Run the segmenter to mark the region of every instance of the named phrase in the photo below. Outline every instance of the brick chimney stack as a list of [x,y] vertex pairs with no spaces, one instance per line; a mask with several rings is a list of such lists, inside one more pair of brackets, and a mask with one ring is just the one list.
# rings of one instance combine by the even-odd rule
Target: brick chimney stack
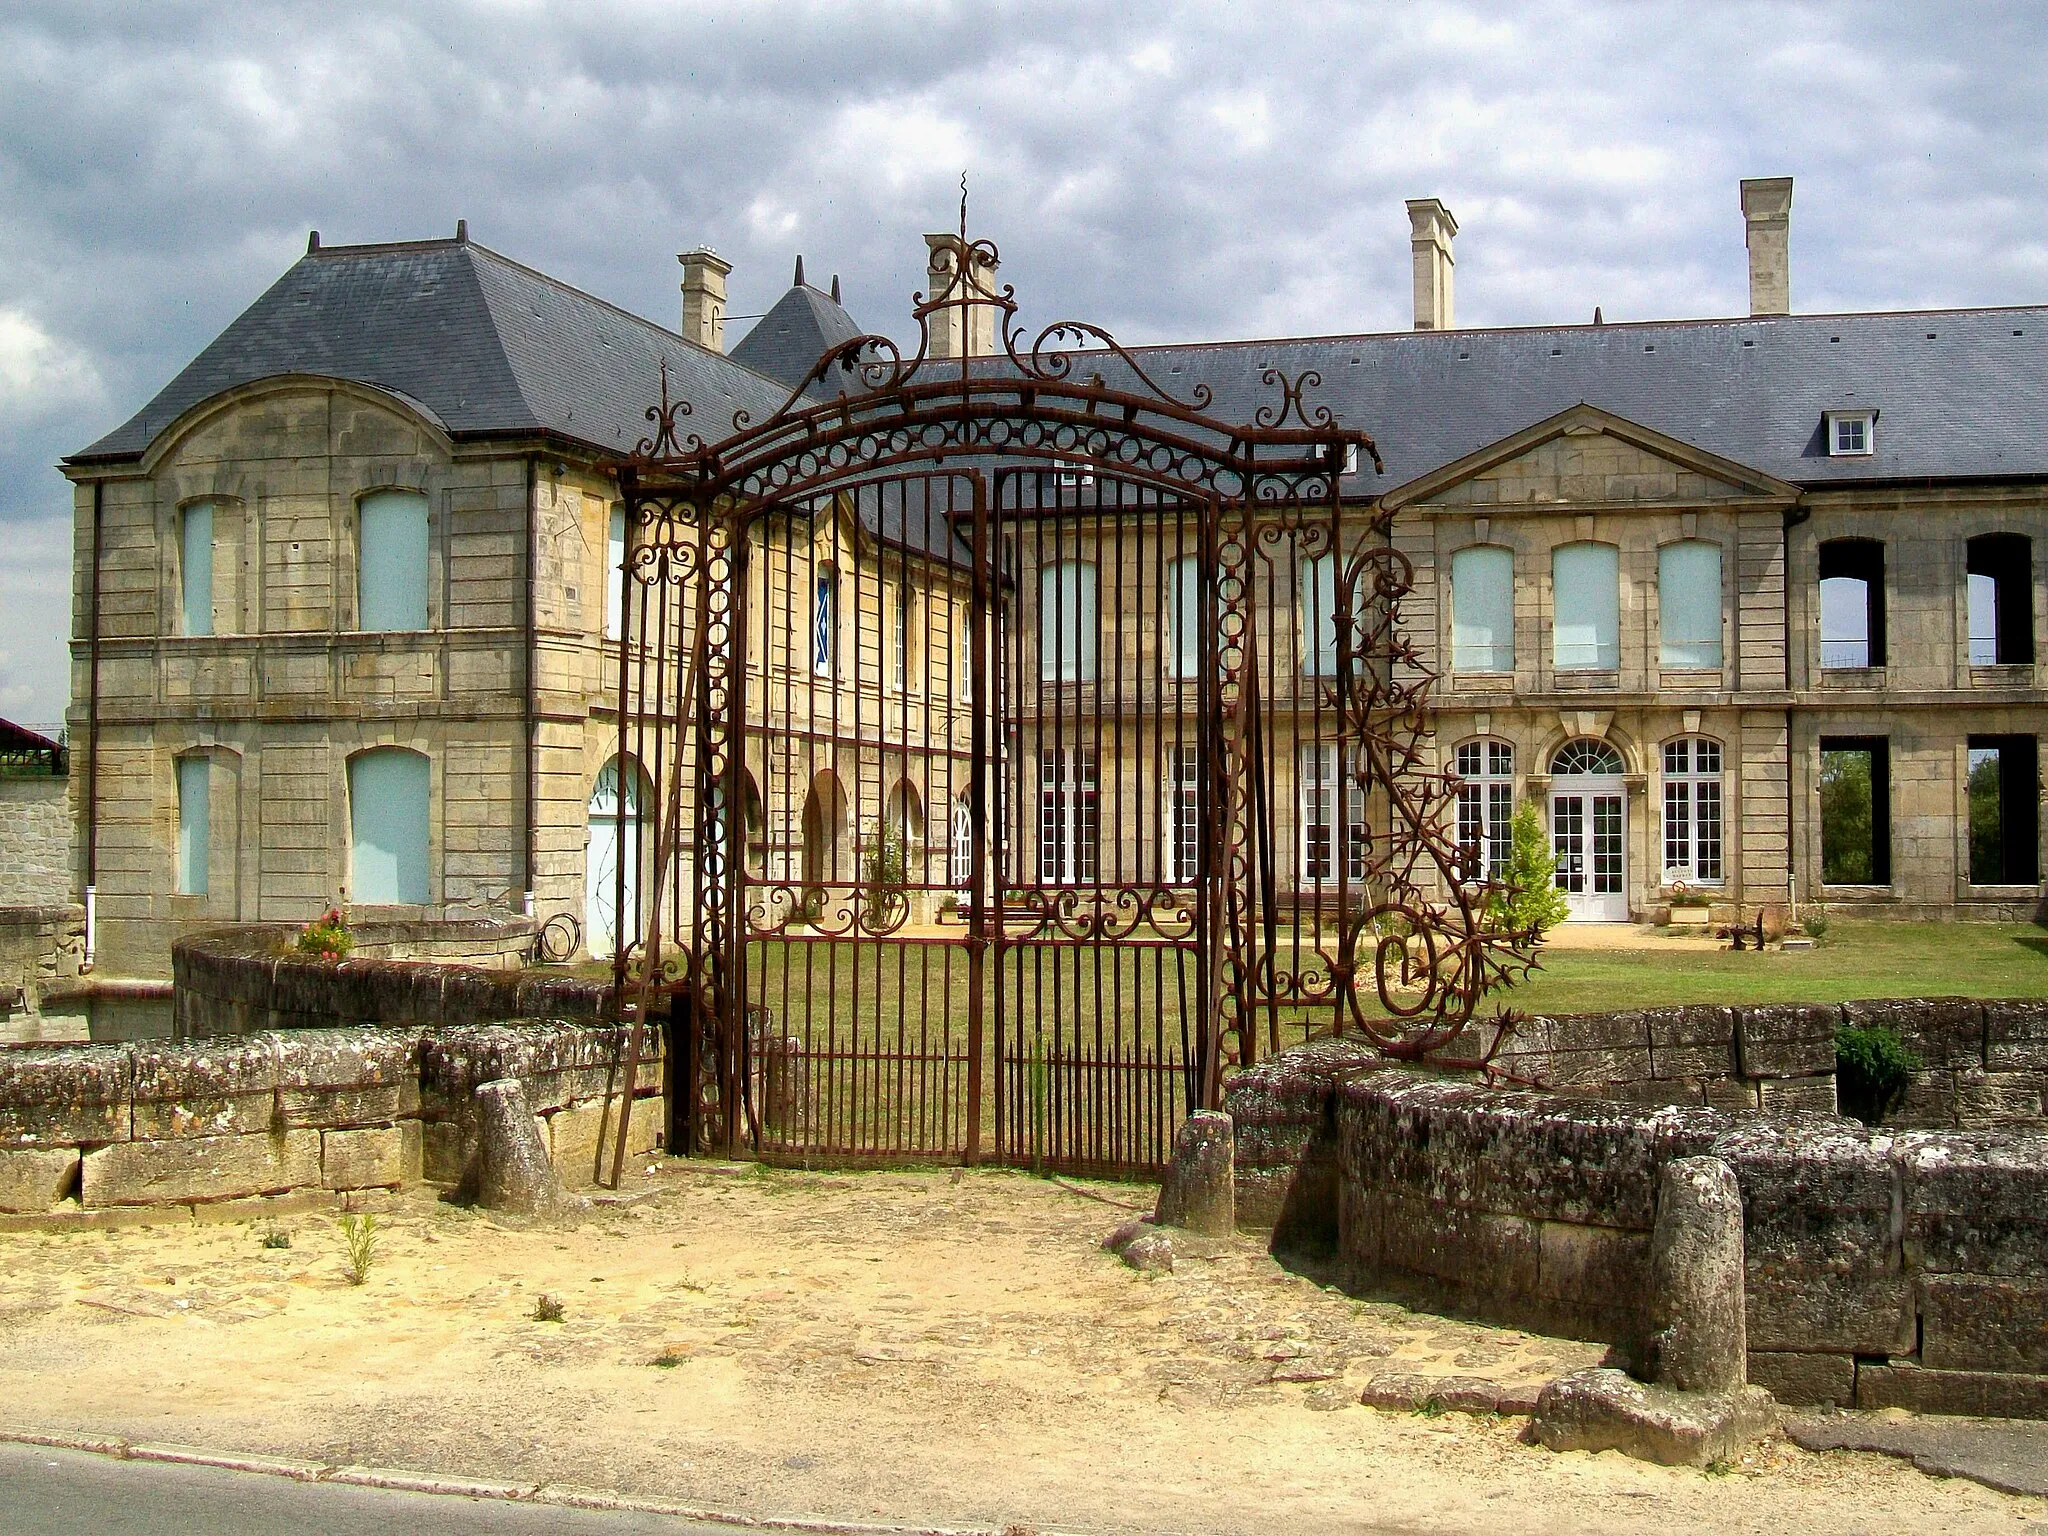
[[1793,177],[1746,179],[1740,182],[1741,203],[1745,219],[1749,265],[1750,311],[1751,315],[1789,315],[1789,217],[1792,203]]
[[1446,330],[1454,327],[1452,240],[1457,232],[1457,221],[1437,198],[1408,200],[1406,206],[1412,225],[1414,308],[1414,328],[1418,330]]
[[677,256],[683,267],[681,333],[686,339],[714,351],[723,351],[723,325],[727,303],[726,278],[733,267],[706,246]]

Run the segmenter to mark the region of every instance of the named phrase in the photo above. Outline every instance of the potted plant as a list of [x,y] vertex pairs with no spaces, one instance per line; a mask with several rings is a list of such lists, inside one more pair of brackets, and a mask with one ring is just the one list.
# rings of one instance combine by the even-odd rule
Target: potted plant
[[1703,929],[1709,926],[1711,917],[1710,898],[1704,893],[1694,890],[1682,878],[1669,881],[1669,925],[1677,927],[1695,927]]
[[338,907],[331,907],[319,917],[304,925],[294,939],[292,947],[299,953],[326,960],[339,961],[347,957],[353,946],[353,938],[346,920]]

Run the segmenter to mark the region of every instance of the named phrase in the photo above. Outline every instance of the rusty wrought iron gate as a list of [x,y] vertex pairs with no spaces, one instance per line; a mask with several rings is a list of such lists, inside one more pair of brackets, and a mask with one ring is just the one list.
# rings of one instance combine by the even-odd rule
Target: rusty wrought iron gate
[[[1489,889],[1442,828],[1453,786],[1426,761],[1422,671],[1395,622],[1408,571],[1379,517],[1345,509],[1340,478],[1373,443],[1303,400],[1317,380],[1266,375],[1274,397],[1248,424],[1215,420],[1206,389],[1177,399],[1099,330],[1066,322],[1025,343],[1010,302],[967,279],[994,250],[962,233],[954,283],[916,308],[923,343],[910,358],[872,335],[833,349],[773,417],[706,444],[666,398],[625,477],[628,554],[616,628],[621,785],[643,783],[645,840],[619,857],[615,974],[636,1018],[672,1021],[672,1132],[688,1150],[792,1160],[984,1160],[1110,1174],[1156,1171],[1189,1110],[1218,1102],[1226,1074],[1294,1037],[1355,1026],[1402,1055],[1442,1048],[1525,951],[1481,920]],[[994,310],[998,353],[971,361],[930,356],[935,320],[976,310]]]

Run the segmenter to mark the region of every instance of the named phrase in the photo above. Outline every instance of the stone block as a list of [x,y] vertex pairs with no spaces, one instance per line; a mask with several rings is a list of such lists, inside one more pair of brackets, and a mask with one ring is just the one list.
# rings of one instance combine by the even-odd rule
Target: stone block
[[1703,1085],[1699,1081],[1647,1079],[1616,1082],[1560,1089],[1561,1092],[1611,1099],[1615,1102],[1647,1108],[1670,1106],[1697,1107],[1705,1104],[1706,1096]]
[[1921,1283],[1921,1363],[1930,1369],[2040,1373],[2048,1372],[2048,1283],[1952,1276],[1926,1276]]
[[1756,1083],[1758,1107],[1765,1112],[1780,1115],[1838,1115],[1837,1085],[1833,1074],[1823,1076],[1783,1079],[1763,1079]]
[[609,986],[571,976],[524,976],[518,984],[515,1003],[518,1017],[584,1022],[601,1022],[609,999]]
[[165,1101],[136,1101],[133,1114],[133,1138],[144,1141],[259,1134],[269,1131],[275,1121],[276,1094],[265,1092]]
[[1738,1059],[1742,1075],[1753,1078],[1806,1077],[1834,1071],[1836,1032],[1842,1016],[1839,1007],[1824,1005],[1772,1004],[1736,1009]]
[[358,1129],[332,1129],[321,1132],[321,1182],[327,1189],[338,1190],[397,1187],[405,1182],[405,1147],[398,1127]]
[[1384,1197],[1377,1191],[1363,1187],[1356,1179],[1340,1177],[1337,1181],[1336,1250],[1342,1263],[1360,1276],[1368,1276],[1381,1269],[1384,1237]]
[[1951,1070],[1982,1068],[1985,1062],[1986,1035],[1983,1003],[1973,998],[1937,997],[1849,1002],[1842,1007],[1844,1022],[1854,1025],[1891,1028],[1920,1059],[1924,1068]]
[[1559,1088],[1644,1081],[1652,1076],[1648,1031],[1641,1013],[1622,1012],[1538,1017],[1530,1022],[1533,1072],[1524,1074],[1548,1087]]
[[1750,1383],[1764,1389],[1784,1405],[1806,1407],[1830,1406],[1849,1407],[1854,1405],[1856,1370],[1855,1357],[1845,1354],[1750,1350],[1748,1358],[1748,1376]]
[[1900,1171],[1904,1253],[1909,1264],[1935,1274],[1966,1274],[2013,1279],[2048,1280],[2048,1135],[2022,1132],[1960,1131],[1905,1133],[1894,1139],[1891,1154]]
[[1539,1396],[1534,1423],[1537,1439],[1550,1450],[1619,1450],[1630,1457],[1666,1465],[1699,1465],[1736,1459],[1753,1442],[1778,1427],[1779,1413],[1768,1393],[1750,1386],[1728,1394],[1688,1392],[1643,1384],[1610,1367],[1573,1372],[1550,1383]]
[[319,1186],[321,1175],[321,1133],[307,1130],[169,1141],[120,1143],[85,1154],[81,1169],[81,1203],[89,1207],[210,1201]]
[[1957,1125],[1956,1073],[1948,1068],[1915,1072],[1897,1102],[1884,1112],[1882,1124],[1902,1129],[1950,1129]]
[[416,1093],[423,1029],[348,1028],[281,1032],[268,1035],[277,1053],[277,1084],[283,1089],[396,1087]]
[[1987,1001],[1982,1005],[1986,1028],[1985,1066],[1992,1071],[2048,1071],[2048,999],[2002,999]]
[[2048,1071],[1983,1071],[1969,1070],[1955,1073],[1956,1123],[1962,1129],[2005,1127],[2040,1129],[2048,1127],[2048,1114],[2044,1114],[2044,1101],[2048,1101]]
[[1735,1077],[1737,1070],[1734,1011],[1726,1007],[1692,1005],[1648,1009],[1641,1013],[1649,1036],[1652,1076],[1659,1079],[1698,1079],[1710,1082]]
[[313,1021],[312,1027],[333,1028],[346,1021],[337,1010],[336,981],[338,963],[289,951],[277,959],[273,967],[270,1001],[273,1028],[291,1027],[286,1020],[301,1019]]
[[1858,1363],[1856,1374],[1856,1408],[1870,1410],[1901,1408],[1918,1413],[1963,1415],[1972,1417],[2048,1419],[2048,1375],[1934,1370],[1903,1363]]
[[402,1112],[401,1091],[397,1084],[383,1087],[347,1088],[302,1088],[280,1089],[278,1096],[278,1122],[287,1128],[317,1128],[384,1125],[397,1120]]
[[442,1022],[449,1026],[471,1026],[495,1023],[519,1017],[519,976],[517,972],[488,970],[472,967],[448,967],[443,969]]
[[1745,1113],[1757,1111],[1762,1106],[1758,1083],[1737,1077],[1709,1079],[1703,1084],[1706,1102],[1709,1107],[1726,1112]]
[[1202,1236],[1227,1237],[1235,1231],[1234,1177],[1232,1123],[1227,1112],[1198,1111],[1189,1115],[1177,1130],[1171,1161],[1161,1185],[1154,1220],[1161,1226],[1185,1228]]
[[1911,1279],[1902,1275],[1854,1274],[1833,1270],[1810,1270],[1751,1261],[1747,1266],[1746,1324],[1749,1341],[1760,1350],[1804,1352],[1842,1351],[1879,1356],[1903,1355],[1912,1351],[1915,1331],[1914,1288]]
[[1537,1294],[1550,1301],[1566,1302],[1610,1317],[1625,1325],[1631,1336],[1639,1315],[1648,1268],[1649,1236],[1643,1232],[1556,1222],[1543,1222],[1539,1229]]
[[[609,1176],[610,1159],[618,1117],[618,1106],[615,1101],[608,1112],[602,1100],[571,1105],[549,1117],[552,1156],[559,1176],[566,1185],[585,1186],[592,1182],[602,1136],[605,1177]],[[654,1153],[661,1130],[662,1101],[654,1096],[637,1101],[627,1126],[629,1158]]]
[[133,1062],[127,1046],[65,1046],[0,1050],[0,1149],[108,1143],[130,1138]]
[[442,968],[381,958],[352,958],[332,967],[329,996],[335,1016],[351,1024],[379,1026],[430,1025],[441,1021]]
[[1540,1270],[1537,1222],[1518,1217],[1441,1205],[1392,1192],[1384,1198],[1379,1260],[1383,1267],[1443,1280],[1452,1286],[1504,1297],[1536,1297]]
[[474,1149],[474,1134],[472,1129],[456,1122],[412,1122],[419,1126],[422,1175],[423,1181],[447,1187],[457,1187],[465,1182]]
[[1651,1239],[1645,1318],[1651,1335],[1646,1350],[1646,1374],[1659,1384],[1685,1392],[1734,1393],[1746,1383],[1747,1349],[1744,1306],[1745,1282],[1742,1199],[1734,1171],[1722,1158],[1673,1159],[1660,1170],[1657,1218]]
[[76,1191],[80,1154],[76,1147],[0,1149],[0,1212],[37,1212],[47,1210]]

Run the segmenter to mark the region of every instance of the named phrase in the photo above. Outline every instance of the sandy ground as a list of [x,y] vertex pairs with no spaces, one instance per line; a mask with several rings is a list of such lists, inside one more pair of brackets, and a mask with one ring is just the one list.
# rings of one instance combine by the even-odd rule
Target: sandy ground
[[[1557,1531],[1952,1532],[2048,1530],[2048,1504],[1933,1479],[1886,1458],[1769,1446],[1744,1466],[1713,1475],[1524,1445],[1521,1419],[1381,1412],[1356,1405],[1357,1389],[1379,1369],[1544,1378],[1598,1358],[1593,1347],[1441,1320],[1382,1301],[1355,1301],[1282,1269],[1249,1239],[1159,1278],[1133,1274],[1096,1246],[1143,1192],[990,1173],[820,1175],[674,1164],[636,1174],[638,1199],[565,1229],[516,1229],[422,1197],[394,1207],[368,1284],[350,1287],[331,1217],[281,1218],[290,1248],[264,1249],[260,1222],[0,1236],[0,1425],[505,1479],[587,1485],[753,1513],[1095,1531]],[[563,1322],[533,1320],[542,1292],[563,1299]]]

